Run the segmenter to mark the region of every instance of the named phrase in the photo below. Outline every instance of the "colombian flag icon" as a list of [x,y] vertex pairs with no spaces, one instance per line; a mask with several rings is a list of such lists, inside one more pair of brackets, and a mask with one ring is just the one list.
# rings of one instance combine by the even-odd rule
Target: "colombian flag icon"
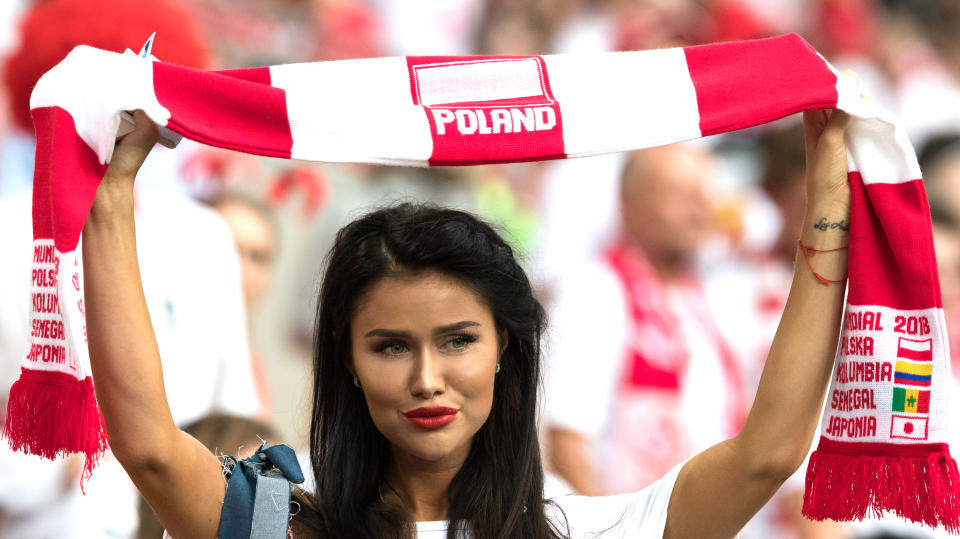
[[930,391],[899,387],[894,387],[892,410],[896,412],[913,413],[929,413]]
[[932,363],[921,364],[903,360],[896,361],[894,378],[895,383],[904,385],[921,386],[930,386],[932,377]]
[[903,338],[899,338],[897,360],[895,364],[894,383],[903,386],[926,387],[931,386],[932,372],[932,348],[930,339],[920,341]]

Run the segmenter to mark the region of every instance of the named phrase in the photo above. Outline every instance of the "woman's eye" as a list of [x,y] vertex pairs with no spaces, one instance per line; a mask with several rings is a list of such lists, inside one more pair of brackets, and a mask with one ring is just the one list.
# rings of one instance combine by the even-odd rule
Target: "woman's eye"
[[389,355],[399,355],[404,353],[408,350],[404,343],[394,342],[389,342],[383,344],[379,346],[377,351]]
[[455,335],[448,340],[448,346],[453,349],[458,350],[466,348],[472,343],[476,341],[476,337],[469,335]]

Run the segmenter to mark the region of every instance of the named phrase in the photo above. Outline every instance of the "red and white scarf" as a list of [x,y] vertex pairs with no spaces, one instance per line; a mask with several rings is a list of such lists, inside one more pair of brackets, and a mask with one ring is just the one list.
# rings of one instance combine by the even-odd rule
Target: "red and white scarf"
[[860,97],[855,80],[839,73],[796,34],[771,39],[652,51],[521,57],[400,57],[300,64],[217,72],[204,72],[81,46],[39,80],[30,101],[37,137],[33,216],[34,242],[32,324],[21,379],[12,387],[4,432],[12,447],[49,457],[75,451],[86,452],[88,474],[107,441],[93,394],[85,336],[79,237],[112,151],[122,112],[142,108],[170,139],[182,135],[203,143],[260,155],[311,160],[416,165],[456,165],[575,157],[655,146],[753,126],[804,110],[839,108],[852,114],[847,136],[852,198],[847,316],[837,366],[828,397],[819,446],[809,466],[804,513],[813,518],[851,519],[889,509],[907,518],[960,530],[960,480],[946,444],[949,357],[927,202],[915,154],[902,129],[890,115]]

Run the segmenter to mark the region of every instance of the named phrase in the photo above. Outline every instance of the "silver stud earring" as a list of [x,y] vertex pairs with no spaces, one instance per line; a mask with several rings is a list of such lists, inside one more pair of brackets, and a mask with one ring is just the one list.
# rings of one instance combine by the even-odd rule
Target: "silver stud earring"
[[361,384],[360,384],[358,379],[355,375],[353,378],[353,385],[357,388],[361,388]]
[[497,363],[495,371],[495,373],[499,373],[501,369],[501,367],[500,363]]

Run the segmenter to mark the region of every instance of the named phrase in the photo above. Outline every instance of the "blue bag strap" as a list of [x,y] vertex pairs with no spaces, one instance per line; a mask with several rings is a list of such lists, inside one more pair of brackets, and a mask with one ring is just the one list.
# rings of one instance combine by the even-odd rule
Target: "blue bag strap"
[[287,537],[291,491],[290,483],[302,483],[304,479],[294,451],[287,445],[270,446],[265,441],[251,457],[240,460],[228,455],[223,461],[224,473],[228,480],[221,516],[218,535],[220,539],[283,539]]

